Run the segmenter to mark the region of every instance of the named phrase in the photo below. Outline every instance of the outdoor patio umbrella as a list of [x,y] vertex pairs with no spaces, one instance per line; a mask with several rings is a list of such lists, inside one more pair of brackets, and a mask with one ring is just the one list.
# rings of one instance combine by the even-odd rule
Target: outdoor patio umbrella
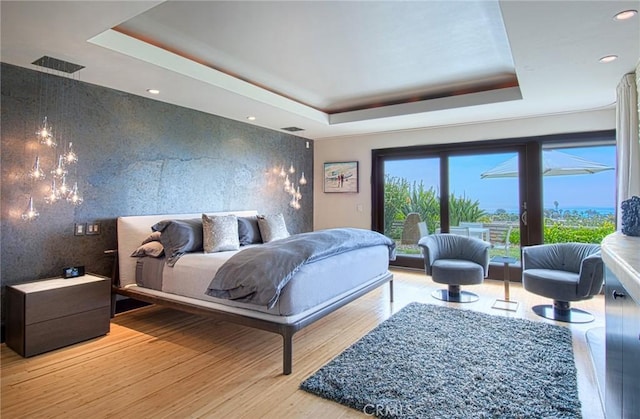
[[[543,150],[542,161],[542,172],[544,176],[557,176],[568,175],[591,174],[608,170],[613,170],[614,168],[600,163],[587,160],[577,156],[553,150]],[[480,175],[481,179],[488,178],[518,177],[518,155],[514,157],[485,172]]]

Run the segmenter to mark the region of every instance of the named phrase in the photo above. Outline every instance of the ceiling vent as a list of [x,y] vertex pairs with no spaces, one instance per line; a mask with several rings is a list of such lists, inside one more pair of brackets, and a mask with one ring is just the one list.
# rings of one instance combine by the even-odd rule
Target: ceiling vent
[[71,74],[76,72],[84,68],[84,66],[68,62],[51,57],[44,56],[31,63],[35,65],[46,68]]
[[280,128],[283,130],[290,132],[304,131],[304,129],[298,127],[290,126],[292,127],[288,127]]

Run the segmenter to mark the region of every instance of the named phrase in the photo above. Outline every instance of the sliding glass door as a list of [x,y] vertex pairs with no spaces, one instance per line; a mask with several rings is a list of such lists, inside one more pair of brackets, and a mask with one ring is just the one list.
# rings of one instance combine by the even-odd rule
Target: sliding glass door
[[[476,237],[492,244],[491,255],[507,255],[520,258],[520,230],[521,206],[520,189],[521,183],[519,175],[520,155],[525,148],[515,145],[514,146],[463,150],[459,149],[417,150],[415,154],[380,156],[374,157],[374,206],[376,229],[397,242],[397,265],[415,268],[423,268],[422,255],[418,243],[421,238],[429,234],[444,232]],[[496,169],[500,170],[508,163],[511,172],[497,174]]]
[[436,157],[410,158],[384,161],[384,234],[397,242],[397,253],[402,256],[421,256],[417,243],[421,237],[440,229],[440,159]]
[[481,239],[491,243],[491,256],[509,256],[520,260],[520,215],[519,172],[519,154],[515,151],[494,153],[456,155],[449,157],[449,193],[448,198],[449,220],[449,232]]
[[549,146],[543,148],[543,184],[544,243],[570,242],[600,243],[604,237],[615,230],[615,169],[616,151],[614,145],[596,145],[592,146],[572,147]]
[[[404,147],[372,150],[372,228],[395,240],[398,245],[398,256],[395,265],[423,269],[423,261],[417,242],[426,234],[449,232],[477,237],[492,243],[491,256],[506,255],[520,259],[522,246],[558,241],[552,234],[572,223],[581,230],[571,236],[576,241],[598,242],[615,224],[613,217],[615,130],[501,140]],[[592,159],[606,167],[600,173],[577,176],[554,176],[547,171],[548,161],[544,160],[548,150],[561,148],[580,156],[591,153]],[[490,277],[499,278],[503,269],[496,265],[491,268]],[[580,237],[583,233],[588,234],[589,240]],[[512,272],[512,277],[517,279],[517,272]]]

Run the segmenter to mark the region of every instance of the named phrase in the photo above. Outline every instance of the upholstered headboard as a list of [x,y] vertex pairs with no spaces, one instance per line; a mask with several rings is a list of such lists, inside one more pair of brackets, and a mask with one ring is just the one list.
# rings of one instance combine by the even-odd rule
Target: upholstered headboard
[[[117,232],[119,275],[119,281],[121,288],[135,283],[135,275],[137,258],[131,256],[135,249],[139,247],[144,239],[150,235],[151,231],[151,226],[162,220],[171,219],[183,219],[198,218],[202,216],[202,212],[190,214],[172,214],[133,216],[119,217],[117,220]],[[257,210],[246,210],[244,211],[204,212],[209,215],[225,215],[234,214],[238,216],[250,216],[257,215]]]

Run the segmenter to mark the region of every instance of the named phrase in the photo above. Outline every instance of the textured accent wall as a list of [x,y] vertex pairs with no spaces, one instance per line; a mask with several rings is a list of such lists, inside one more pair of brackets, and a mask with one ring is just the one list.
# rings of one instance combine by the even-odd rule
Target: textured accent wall
[[[40,73],[32,70],[1,64],[2,111],[1,262],[2,285],[6,285],[60,275],[62,266],[85,265],[88,272],[111,276],[113,257],[103,254],[105,250],[116,248],[116,220],[117,216],[251,209],[267,214],[283,212],[291,234],[313,229],[313,141],[244,123],[77,81],[72,83],[79,93],[79,106],[73,112],[77,127],[70,138],[79,156],[77,175],[85,202],[76,209],[63,202],[48,207],[40,199],[37,203],[41,217],[30,223],[19,219],[28,202],[29,185],[24,176],[33,164],[36,129],[39,121],[37,96]],[[301,210],[293,210],[279,180],[266,173],[275,165],[293,164],[310,182],[302,188]],[[74,223],[101,222],[101,235],[74,236]],[[50,184],[44,180],[43,189]]]

